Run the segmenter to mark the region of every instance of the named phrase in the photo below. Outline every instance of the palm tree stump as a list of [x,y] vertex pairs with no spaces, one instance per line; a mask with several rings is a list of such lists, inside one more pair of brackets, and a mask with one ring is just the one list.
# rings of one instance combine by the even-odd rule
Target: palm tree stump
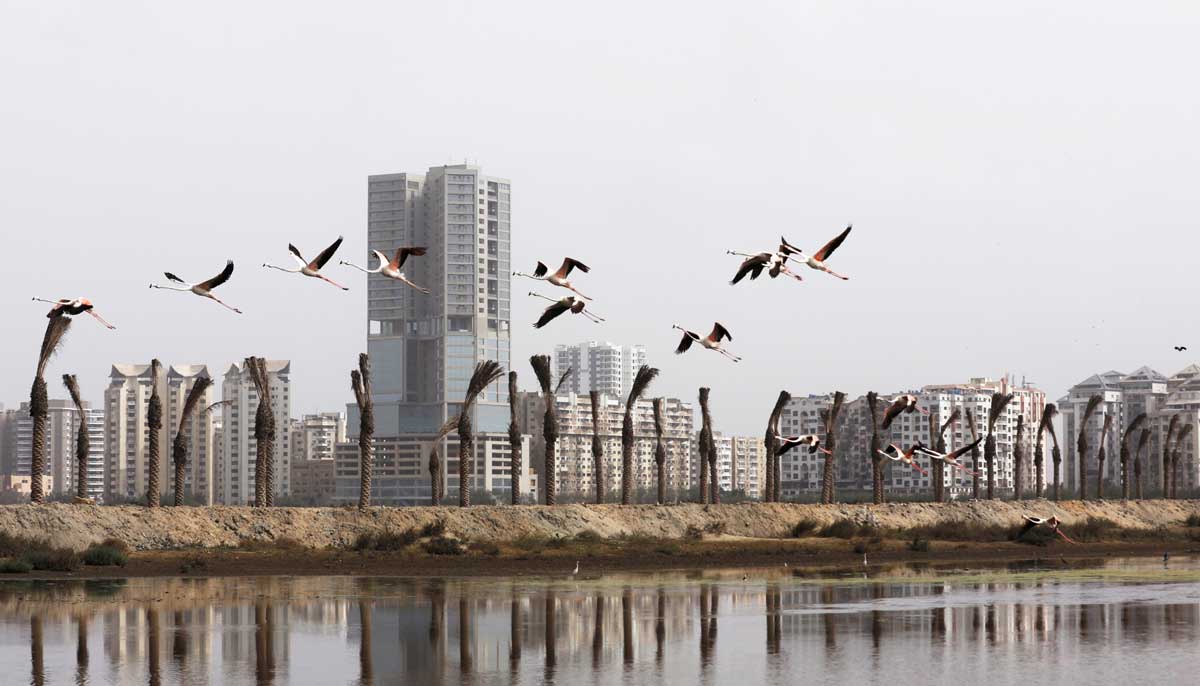
[[702,386],[699,390],[699,402],[701,410],[702,425],[697,440],[697,449],[699,460],[699,502],[703,504],[712,502],[712,490],[717,487],[709,481],[715,481],[715,474],[711,474],[712,458],[709,452],[712,436],[711,415],[709,411],[709,403],[710,389]]
[[770,415],[764,438],[767,458],[763,500],[767,502],[777,502],[779,490],[778,483],[778,476],[779,424],[784,410],[791,397],[787,391],[781,391]]
[[1163,445],[1161,477],[1162,487],[1162,496],[1164,499],[1169,497],[1171,478],[1171,454],[1174,437],[1177,431],[1181,415],[1177,413],[1171,416],[1165,440]]
[[487,360],[477,364],[469,382],[458,423],[459,445],[459,479],[460,507],[470,507],[471,483],[474,473],[474,437],[472,411],[479,395],[490,385],[499,379],[503,374],[503,370],[497,361]]
[[1096,500],[1104,500],[1105,470],[1105,465],[1107,452],[1108,440],[1113,425],[1114,415],[1110,413],[1106,413],[1104,419],[1097,459],[1098,463],[1097,485]]
[[[972,460],[972,498],[978,501],[980,493],[980,479],[979,475],[981,466],[979,450],[977,446],[971,449],[970,453]],[[974,414],[971,408],[967,408],[966,413],[968,425],[972,438],[972,443],[976,443],[979,439]]]
[[880,425],[878,407],[878,394],[872,391],[867,394],[868,409],[872,430],[870,444],[870,459],[872,466],[872,480],[873,500],[874,504],[883,504],[885,500],[884,483],[884,458],[881,452],[881,438],[879,434]]
[[158,376],[161,364],[156,358],[151,361],[151,394],[147,409],[148,447],[147,478],[147,507],[156,508],[160,506],[160,497],[161,445],[160,438],[163,425],[163,411],[159,388]]
[[518,398],[517,381],[517,373],[514,369],[508,373],[508,393],[510,409],[510,424],[508,428],[508,438],[510,447],[511,481],[511,505],[521,505],[520,476],[523,470],[523,453],[522,436],[518,422],[517,402]]
[[[937,452],[944,454],[948,452],[947,448],[946,433],[961,416],[961,410],[955,407],[947,420],[938,427],[936,442],[936,448]],[[940,503],[945,501],[945,465],[935,465],[935,499]]]
[[822,410],[820,415],[823,421],[825,432],[825,447],[829,452],[825,454],[822,479],[822,504],[832,504],[835,496],[835,469],[837,428],[837,422],[846,397],[844,392],[836,391],[830,408]]
[[1136,498],[1141,501],[1144,497],[1143,461],[1142,456],[1148,450],[1152,434],[1151,429],[1142,429],[1139,437],[1139,441],[1135,455],[1133,468],[1134,474],[1136,493]]
[[1001,414],[1014,397],[1012,394],[996,393],[992,395],[987,427],[988,435],[985,444],[985,461],[987,465],[987,500],[994,500],[995,476],[995,462],[997,455],[997,442],[995,436],[995,426]]
[[212,384],[212,378],[205,376],[197,378],[187,393],[179,421],[179,426],[172,445],[172,457],[174,470],[173,497],[174,506],[179,507],[183,505],[184,499],[185,477],[187,460],[189,449],[189,441],[187,431],[190,419],[205,393]]
[[545,447],[544,466],[542,476],[543,482],[544,504],[551,506],[556,504],[556,485],[557,475],[556,446],[559,433],[557,423],[556,398],[552,384],[551,365],[549,355],[533,355],[530,361],[541,389],[544,404],[543,433]]
[[645,392],[652,381],[657,377],[659,370],[643,364],[637,372],[630,392],[626,402],[622,428],[622,468],[621,501],[624,506],[632,503],[635,488],[634,473],[634,452],[636,439],[633,415],[636,404]]
[[654,453],[657,473],[657,505],[664,505],[666,501],[666,474],[665,469],[667,453],[664,438],[663,398],[655,398],[652,403],[655,432],[655,449]]
[[1095,395],[1090,398],[1081,422],[1077,439],[1078,465],[1078,484],[1080,500],[1087,500],[1087,458],[1090,448],[1088,440],[1088,426],[1092,417],[1105,399],[1100,395]]
[[63,315],[50,316],[41,346],[35,376],[31,390],[29,413],[32,420],[32,432],[30,486],[30,503],[41,504],[45,502],[45,494],[43,486],[43,477],[46,470],[46,459],[47,429],[49,414],[49,402],[47,385],[44,379],[44,373],[49,360],[57,350],[70,327],[71,320]]
[[1020,501],[1023,497],[1024,442],[1023,444],[1024,428],[1024,416],[1022,413],[1018,418],[1016,432],[1013,445],[1014,477],[1014,501]]
[[87,493],[88,471],[88,461],[90,449],[90,439],[88,433],[87,419],[76,377],[71,374],[64,374],[62,379],[78,415],[79,421],[77,429],[75,447],[75,478],[76,482],[74,504],[86,504],[92,502]]
[[258,403],[255,416],[254,434],[256,443],[255,482],[255,507],[268,507],[273,503],[272,480],[274,445],[276,434],[275,418],[271,406],[270,385],[265,358],[251,356],[244,360],[244,367],[249,373],[258,395]]
[[1122,500],[1129,500],[1131,493],[1130,473],[1131,463],[1131,453],[1129,441],[1133,434],[1138,431],[1147,419],[1147,414],[1143,412],[1136,416],[1123,433],[1120,442],[1120,463],[1122,494]]

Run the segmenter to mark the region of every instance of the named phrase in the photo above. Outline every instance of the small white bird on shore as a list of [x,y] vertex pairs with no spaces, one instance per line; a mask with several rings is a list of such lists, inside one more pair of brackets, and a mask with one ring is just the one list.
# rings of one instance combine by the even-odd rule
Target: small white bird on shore
[[571,573],[573,577],[579,574],[580,570],[580,562],[578,561],[577,561],[574,569]]

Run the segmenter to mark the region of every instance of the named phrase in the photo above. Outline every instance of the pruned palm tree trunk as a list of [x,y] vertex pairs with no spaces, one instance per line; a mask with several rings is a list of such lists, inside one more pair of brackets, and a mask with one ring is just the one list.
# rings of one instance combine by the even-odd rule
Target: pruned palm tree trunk
[[1131,493],[1130,473],[1131,465],[1131,452],[1129,444],[1130,439],[1135,432],[1139,431],[1147,419],[1147,414],[1143,412],[1136,416],[1123,433],[1120,440],[1120,463],[1122,496],[1122,500],[1129,500]]
[[74,405],[79,419],[75,445],[75,477],[76,483],[74,503],[79,504],[91,502],[88,496],[87,488],[88,476],[88,462],[90,447],[87,419],[76,377],[71,374],[63,374],[63,382]]
[[543,433],[545,450],[543,477],[544,505],[556,505],[557,483],[557,471],[556,448],[558,433],[556,406],[556,399],[552,383],[551,365],[549,355],[533,355],[530,361],[541,389],[544,403]]
[[1173,446],[1174,437],[1177,431],[1181,415],[1177,413],[1171,416],[1169,423],[1165,441],[1163,445],[1161,474],[1162,490],[1162,496],[1164,499],[1169,497],[1171,478],[1171,453]]
[[1023,499],[1024,440],[1024,414],[1018,416],[1017,426],[1013,446],[1014,474],[1014,500],[1019,501]]
[[636,404],[645,392],[652,381],[657,377],[659,370],[643,364],[637,372],[626,403],[622,429],[622,472],[621,501],[624,506],[632,503],[635,485],[634,478],[634,452],[636,439],[633,415]]
[[711,415],[709,401],[709,388],[703,388],[701,404],[703,423],[707,428],[702,438],[705,444],[704,454],[708,462],[709,483],[708,504],[720,504],[720,484],[718,468],[718,456],[715,441],[714,423]]
[[510,499],[512,505],[521,505],[520,476],[523,470],[523,453],[522,436],[518,422],[517,403],[518,397],[517,382],[518,378],[517,373],[514,369],[508,373],[508,394],[510,409],[510,424],[508,430],[508,437],[510,448],[511,480],[511,488]]
[[437,433],[430,450],[428,468],[431,479],[431,506],[440,506],[445,495],[445,483],[443,462],[441,458],[441,451],[443,442],[450,432],[457,430],[460,417],[456,416],[446,421]]
[[275,417],[272,408],[270,382],[268,375],[266,360],[260,357],[246,358],[244,365],[249,371],[258,396],[258,404],[256,409],[254,432],[256,444],[255,507],[270,507],[273,503],[273,462],[276,433]]
[[[1035,474],[1035,497],[1039,498],[1043,496],[1045,484],[1044,479],[1044,436],[1047,431],[1053,432],[1052,421],[1057,412],[1057,407],[1053,404],[1047,404],[1043,409],[1038,428],[1034,458]],[[1054,474],[1057,481],[1057,467]]]
[[884,483],[884,457],[880,452],[882,448],[879,428],[878,394],[872,391],[867,394],[868,411],[870,416],[871,428],[870,451],[870,460],[872,467],[872,480],[873,500],[874,504],[883,504],[885,500]]
[[[936,450],[940,453],[944,454],[948,453],[947,446],[946,433],[961,416],[961,412],[958,408],[954,408],[947,420],[939,426],[936,441]],[[945,501],[945,465],[938,464],[934,465],[935,473],[935,499],[940,503]]]
[[497,361],[487,360],[477,364],[470,380],[458,424],[459,444],[459,479],[460,507],[470,507],[471,483],[474,473],[475,441],[472,416],[474,406],[480,394],[503,375],[503,370]]
[[778,453],[779,447],[779,425],[782,414],[791,397],[787,391],[781,391],[770,415],[764,438],[767,458],[763,500],[767,502],[777,502],[779,490],[778,481],[779,470],[777,468],[779,461]]
[[32,422],[32,427],[30,499],[33,504],[41,504],[45,502],[45,493],[43,485],[43,478],[46,468],[47,429],[49,410],[48,388],[44,378],[44,372],[50,358],[57,350],[70,327],[71,319],[60,315],[49,319],[40,350],[36,372],[31,391],[29,411]]
[[372,397],[370,360],[367,353],[360,353],[358,360],[358,369],[351,371],[351,384],[359,414],[360,422],[358,439],[360,458],[360,487],[358,509],[365,510],[370,506],[374,465],[374,434],[375,426]]
[[712,502],[712,491],[717,488],[715,483],[716,475],[711,471],[712,459],[710,451],[712,435],[711,416],[709,412],[709,405],[710,389],[702,386],[699,390],[699,400],[702,424],[697,440],[698,455],[700,463],[699,468],[699,502],[704,503]]
[[[31,472],[30,491],[31,502],[37,504],[44,503],[46,494],[44,489],[43,478],[46,468],[47,429],[49,410],[48,388],[44,378],[44,373],[49,360],[58,349],[70,326],[71,320],[63,315],[50,317],[44,335],[41,347],[34,381],[32,385],[29,410],[32,421]],[[81,421],[85,421],[81,411]],[[86,425],[83,433],[86,437]]]
[[172,453],[174,472],[174,482],[173,486],[174,496],[174,506],[179,507],[183,505],[184,499],[185,477],[189,445],[188,436],[186,432],[192,416],[207,390],[212,384],[212,379],[206,376],[197,378],[187,393],[179,421],[179,426],[173,442]]
[[1077,439],[1078,487],[1080,500],[1087,500],[1087,471],[1088,453],[1090,449],[1088,438],[1088,430],[1091,419],[1103,401],[1103,396],[1095,395],[1090,398],[1079,426],[1079,431]]
[[[944,469],[933,460],[931,460],[930,475],[933,501],[939,503],[944,501]],[[928,418],[929,444],[937,448],[940,444],[942,440],[939,433],[939,424],[937,415],[931,412]]]
[[595,489],[595,504],[603,504],[607,488],[604,470],[604,448],[601,433],[601,411],[602,393],[593,389],[589,394],[591,405],[592,430],[591,445],[591,452],[593,463],[593,477]]
[[1112,429],[1113,422],[1115,415],[1110,413],[1106,413],[1103,423],[1097,459],[1098,465],[1096,499],[1101,501],[1104,497],[1105,473],[1105,466],[1108,442],[1108,438]]
[[835,496],[836,475],[835,471],[837,427],[838,419],[847,394],[837,391],[829,408],[822,410],[821,415],[824,421],[825,437],[825,447],[829,452],[825,454],[822,479],[822,504],[832,504]]
[[666,501],[666,474],[665,469],[667,453],[664,438],[663,398],[655,398],[652,405],[655,430],[655,459],[657,474],[657,505],[664,505]]
[[1133,468],[1136,492],[1136,498],[1141,501],[1144,497],[1143,454],[1148,450],[1153,431],[1143,428],[1139,436],[1139,441],[1134,458],[1134,464]]
[[[978,501],[980,493],[980,454],[977,446],[972,449],[970,453],[972,460],[972,498]],[[973,410],[969,407],[966,412],[968,427],[971,433],[973,443],[978,442],[978,432]]]
[[995,463],[997,455],[997,442],[995,436],[995,426],[1001,414],[1014,397],[1012,394],[994,393],[992,397],[988,418],[988,434],[985,444],[985,461],[987,465],[987,500],[994,500],[995,480]]
[[147,409],[148,448],[147,477],[147,507],[156,508],[160,506],[161,438],[161,432],[163,425],[163,411],[161,399],[159,392],[159,371],[161,364],[156,358],[151,361],[151,394]]

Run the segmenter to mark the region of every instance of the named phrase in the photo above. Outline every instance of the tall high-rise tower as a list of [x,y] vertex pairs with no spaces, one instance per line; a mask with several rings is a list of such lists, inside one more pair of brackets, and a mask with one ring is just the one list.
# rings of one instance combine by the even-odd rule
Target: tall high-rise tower
[[[409,279],[432,290],[428,296],[400,282],[377,277],[368,280],[368,347],[372,362],[377,436],[435,432],[445,419],[458,412],[475,364],[486,359],[498,360],[507,370],[510,366],[510,252],[511,192],[509,180],[486,176],[474,165],[433,166],[424,175],[401,173],[369,176],[368,183],[368,247],[391,257],[400,246],[425,246],[429,252],[423,257],[410,257],[402,269]],[[494,384],[480,397],[474,426],[480,431],[503,431],[508,423],[506,385]],[[352,431],[358,422],[355,415],[349,419]]]

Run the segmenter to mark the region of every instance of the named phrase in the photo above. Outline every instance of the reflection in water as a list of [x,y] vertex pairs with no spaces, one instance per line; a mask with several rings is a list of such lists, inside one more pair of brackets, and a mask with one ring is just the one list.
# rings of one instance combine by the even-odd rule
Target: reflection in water
[[1006,682],[1051,683],[1176,681],[1182,670],[1200,668],[1200,573],[1135,583],[1018,577],[1012,581],[914,577],[873,584],[856,579],[818,583],[780,574],[732,572],[621,575],[588,582],[520,579],[460,580],[309,578],[142,580],[102,585],[74,582],[0,583],[0,674],[30,674],[30,684],[288,684],[292,674],[302,683],[472,683],[557,684],[680,683],[793,683],[798,675],[831,682],[887,680],[890,685],[942,683],[969,673],[981,679],[1000,674]]

